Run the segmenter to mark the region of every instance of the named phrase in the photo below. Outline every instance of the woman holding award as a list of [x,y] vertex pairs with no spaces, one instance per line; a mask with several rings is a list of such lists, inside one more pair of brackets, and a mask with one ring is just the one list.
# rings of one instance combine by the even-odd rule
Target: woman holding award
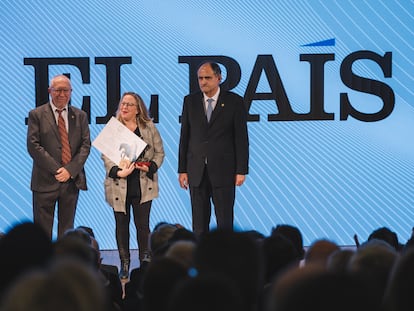
[[[115,163],[106,156],[102,155],[106,171],[106,175],[104,184],[106,201],[114,210],[116,229],[116,239],[121,263],[120,272],[120,278],[125,279],[129,278],[130,256],[130,250],[129,246],[130,234],[129,229],[131,210],[135,224],[139,251],[139,259],[141,263],[149,257],[148,248],[148,239],[150,231],[149,222],[152,200],[158,196],[158,176],[157,172],[164,159],[164,151],[161,137],[150,117],[142,99],[137,93],[127,92],[122,95],[116,114],[116,118],[130,130],[142,139],[147,145],[143,152],[139,155],[138,159],[123,157],[120,163]],[[123,145],[123,149],[129,147]]]

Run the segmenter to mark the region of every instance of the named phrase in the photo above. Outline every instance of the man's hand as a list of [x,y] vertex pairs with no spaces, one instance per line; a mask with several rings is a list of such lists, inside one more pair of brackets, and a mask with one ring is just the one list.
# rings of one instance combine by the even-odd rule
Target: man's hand
[[179,180],[180,187],[187,190],[188,188],[188,174],[186,173],[180,173],[179,176],[178,180]]
[[245,179],[245,175],[241,175],[237,174],[235,177],[235,184],[236,186],[240,186],[244,183]]
[[58,181],[64,183],[62,182],[67,182],[71,177],[70,173],[69,172],[66,168],[62,167],[56,171],[55,178]]

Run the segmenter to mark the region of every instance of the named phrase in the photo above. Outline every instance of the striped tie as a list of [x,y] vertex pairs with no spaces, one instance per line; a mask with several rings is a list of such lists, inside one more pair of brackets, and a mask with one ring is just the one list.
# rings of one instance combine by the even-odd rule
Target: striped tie
[[61,138],[62,150],[62,164],[65,165],[71,161],[71,152],[69,143],[68,134],[66,129],[65,122],[62,116],[62,111],[64,110],[58,110],[57,108],[58,115],[59,113],[58,120],[58,127]]

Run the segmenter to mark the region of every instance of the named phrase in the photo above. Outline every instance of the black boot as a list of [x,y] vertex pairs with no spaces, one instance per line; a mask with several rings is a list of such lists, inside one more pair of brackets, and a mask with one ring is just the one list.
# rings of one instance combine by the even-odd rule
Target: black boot
[[130,262],[128,261],[121,261],[120,273],[119,274],[120,279],[128,279],[129,275],[129,270]]
[[151,257],[149,251],[144,251],[142,255],[140,254],[139,258],[140,262],[140,264],[141,266],[149,263],[150,261],[151,263]]

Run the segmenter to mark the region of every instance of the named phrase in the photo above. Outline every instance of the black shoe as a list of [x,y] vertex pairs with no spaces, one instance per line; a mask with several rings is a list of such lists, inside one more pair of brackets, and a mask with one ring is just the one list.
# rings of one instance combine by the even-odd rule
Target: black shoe
[[129,275],[129,262],[121,262],[121,266],[119,275],[120,279],[128,279]]
[[142,261],[141,259],[141,264],[147,262],[147,263],[151,262],[151,257],[149,253],[148,252],[144,252],[144,255]]

